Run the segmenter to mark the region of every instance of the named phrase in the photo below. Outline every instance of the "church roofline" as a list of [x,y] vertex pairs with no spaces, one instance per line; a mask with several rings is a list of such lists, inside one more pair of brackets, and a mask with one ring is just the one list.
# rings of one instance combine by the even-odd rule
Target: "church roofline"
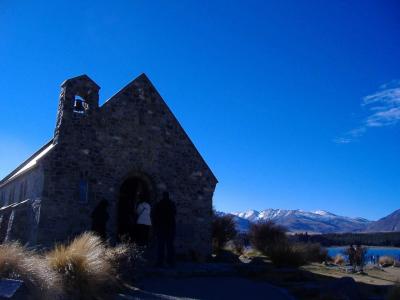
[[113,98],[117,97],[119,94],[124,92],[125,90],[129,88],[137,82],[142,80],[150,84],[151,88],[155,91],[162,101],[167,109],[173,117],[180,128],[185,135],[188,140],[192,145],[202,161],[203,161],[204,165],[207,167],[216,183],[218,183],[218,180],[209,166],[191,139],[182,126],[179,121],[169,107],[151,81],[145,73],[142,73],[122,88],[116,93],[107,100],[100,108],[102,108],[106,105],[112,105],[113,101]]
[[120,89],[103,103],[100,108],[111,102],[112,102],[113,98],[114,98],[127,89],[132,86],[135,82],[141,80],[139,79],[143,79],[151,84],[151,82],[145,73],[141,73],[141,74],[132,80],[122,88]]
[[19,176],[28,172],[33,169],[36,165],[36,163],[34,163],[29,167],[22,171],[21,170],[26,166],[35,158],[40,159],[46,155],[48,151],[41,156],[39,155],[42,153],[50,147],[53,143],[53,139],[51,139],[51,140],[35,152],[15,169],[1,180],[0,183],[0,187],[1,187],[13,180]]
[[93,86],[99,90],[101,87],[93,80],[87,75],[85,74],[78,76],[67,79],[66,80],[62,82],[61,87],[63,87],[68,84],[68,83],[73,81],[85,79],[87,81]]

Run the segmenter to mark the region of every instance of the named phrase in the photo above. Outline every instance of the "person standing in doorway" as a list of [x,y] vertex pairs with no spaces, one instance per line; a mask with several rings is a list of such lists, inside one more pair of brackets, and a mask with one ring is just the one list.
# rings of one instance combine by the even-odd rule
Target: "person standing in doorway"
[[157,261],[157,266],[161,267],[164,265],[165,253],[166,251],[167,261],[168,266],[174,266],[175,260],[174,241],[175,237],[176,225],[176,207],[173,201],[171,201],[168,192],[164,192],[161,200],[154,206],[152,218],[153,222],[154,230],[156,235],[157,241],[158,256]]
[[136,211],[135,211],[137,219],[136,222],[136,242],[137,242],[139,246],[147,246],[149,241],[149,236],[150,228],[152,224],[151,219],[151,207],[149,203],[145,200],[143,199],[139,199],[139,203],[136,207]]
[[106,228],[107,222],[109,218],[109,215],[107,211],[108,209],[108,204],[107,200],[104,199],[100,201],[100,202],[93,211],[91,215],[92,219],[92,226],[91,230],[97,234],[104,240],[106,240]]

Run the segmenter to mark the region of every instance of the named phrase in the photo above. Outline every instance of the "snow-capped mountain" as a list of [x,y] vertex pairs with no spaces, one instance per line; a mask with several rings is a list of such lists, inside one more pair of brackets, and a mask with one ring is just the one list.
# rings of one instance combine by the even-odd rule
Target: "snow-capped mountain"
[[268,209],[262,211],[250,210],[243,212],[230,213],[235,216],[235,221],[239,231],[247,231],[252,223],[260,221],[264,221],[271,220],[278,224],[287,228],[289,232],[327,233],[340,232],[357,232],[364,231],[371,222],[368,220],[361,218],[353,218],[336,215],[327,211],[319,210],[312,212],[300,210]]

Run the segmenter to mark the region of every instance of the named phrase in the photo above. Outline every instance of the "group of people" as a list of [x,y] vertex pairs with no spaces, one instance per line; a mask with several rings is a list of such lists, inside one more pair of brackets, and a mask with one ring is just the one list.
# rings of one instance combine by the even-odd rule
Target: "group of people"
[[134,241],[141,246],[147,246],[149,242],[150,228],[154,232],[157,244],[157,266],[163,266],[165,261],[165,255],[166,257],[166,261],[169,266],[173,266],[175,258],[174,244],[176,225],[176,208],[174,203],[170,198],[168,192],[164,192],[160,201],[156,202],[153,209],[147,199],[138,198],[138,202],[132,215],[135,220],[134,225],[133,223]]
[[365,264],[365,249],[359,244],[355,247],[351,244],[347,250],[347,253],[349,258],[349,262],[352,267],[354,272],[358,272],[362,273],[363,272],[363,268]]
[[[156,202],[153,207],[149,204],[149,199],[146,199],[143,193],[138,192],[133,199],[129,199],[131,204],[127,206],[131,211],[127,212],[128,222],[124,223],[126,227],[126,234],[130,240],[143,247],[147,247],[149,243],[150,232],[153,232],[157,243],[157,266],[163,266],[165,262],[170,266],[174,265],[175,256],[174,245],[176,222],[176,208],[174,202],[171,200],[168,192],[164,192],[160,201]],[[107,239],[106,228],[106,224],[109,218],[108,211],[108,203],[104,198],[92,212],[92,230],[105,240]]]

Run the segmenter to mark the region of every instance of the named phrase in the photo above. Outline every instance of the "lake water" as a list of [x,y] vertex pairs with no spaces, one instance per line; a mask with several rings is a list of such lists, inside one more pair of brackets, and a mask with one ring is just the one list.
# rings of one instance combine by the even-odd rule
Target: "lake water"
[[[390,256],[395,258],[400,261],[400,248],[388,247],[367,247],[367,251],[366,255],[367,257],[378,256]],[[344,255],[346,250],[349,247],[328,247],[328,255],[332,257],[337,256],[335,255],[340,254]]]

